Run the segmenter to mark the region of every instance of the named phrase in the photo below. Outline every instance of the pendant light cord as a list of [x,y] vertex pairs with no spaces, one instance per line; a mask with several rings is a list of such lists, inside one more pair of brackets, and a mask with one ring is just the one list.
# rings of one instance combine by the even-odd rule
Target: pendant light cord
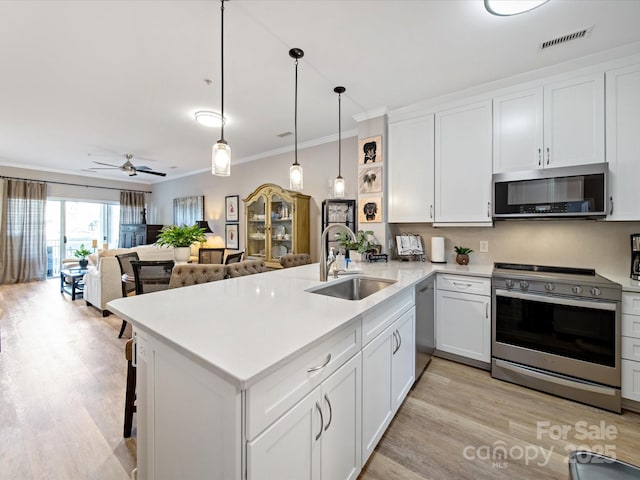
[[297,142],[298,144],[297,137],[297,109],[298,87],[298,60],[296,57],[295,62],[295,89],[294,112],[294,141],[295,145],[294,152],[294,165],[298,165],[297,148]]
[[338,96],[339,104],[339,155],[339,171],[338,178],[341,178],[341,94],[340,92]]
[[226,0],[221,0],[221,8],[220,6],[221,14],[221,117],[222,115],[221,124],[221,139],[224,140],[224,126],[225,122],[224,111],[224,1]]

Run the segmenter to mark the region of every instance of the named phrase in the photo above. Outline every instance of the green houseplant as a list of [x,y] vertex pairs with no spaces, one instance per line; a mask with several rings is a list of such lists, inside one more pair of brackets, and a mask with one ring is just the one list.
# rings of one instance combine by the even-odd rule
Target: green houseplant
[[196,224],[191,226],[185,225],[179,226],[175,225],[165,226],[160,230],[156,244],[162,246],[169,246],[174,248],[174,257],[177,262],[186,262],[189,258],[191,245],[196,242],[206,242],[206,237],[204,234],[205,229],[200,227]]
[[[336,240],[345,250],[347,252],[351,251],[356,252],[361,255],[371,250],[375,250],[377,248],[377,244],[373,241],[373,231],[367,230],[369,231],[358,230],[356,233],[356,242],[353,242],[346,231],[342,230],[335,236]],[[356,260],[349,255],[351,254],[346,253],[346,256],[352,260]]]
[[467,265],[469,262],[469,254],[473,252],[473,250],[467,247],[456,246],[455,245],[454,250],[456,254],[456,262],[461,265]]
[[74,250],[73,253],[74,256],[79,259],[79,266],[82,268],[87,268],[88,264],[87,256],[91,254],[91,251],[87,249],[84,245],[85,244],[81,244],[79,248]]

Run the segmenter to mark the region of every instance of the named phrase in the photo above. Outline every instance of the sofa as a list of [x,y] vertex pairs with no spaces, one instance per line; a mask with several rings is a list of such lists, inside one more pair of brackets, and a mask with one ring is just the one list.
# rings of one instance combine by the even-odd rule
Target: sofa
[[120,266],[116,255],[127,253],[134,251],[138,253],[140,260],[173,260],[174,256],[173,247],[163,247],[152,244],[128,248],[105,250],[99,251],[94,266],[91,261],[87,273],[84,278],[85,285],[83,295],[87,305],[93,306],[101,312],[104,318],[112,312],[107,311],[106,304],[111,300],[122,297],[121,276]]

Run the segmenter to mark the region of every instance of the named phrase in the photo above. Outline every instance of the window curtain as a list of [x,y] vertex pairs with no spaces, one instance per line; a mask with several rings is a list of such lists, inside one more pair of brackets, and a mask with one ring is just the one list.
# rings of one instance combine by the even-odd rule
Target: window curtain
[[173,224],[180,226],[185,225],[192,226],[199,220],[204,220],[204,196],[192,196],[190,197],[186,197],[174,198],[173,203]]
[[145,209],[145,196],[143,192],[125,191],[120,191],[120,225],[129,224],[141,224],[146,216]]
[[47,262],[45,217],[46,195],[46,183],[9,179],[0,179],[2,194],[2,200],[0,206],[0,284],[20,283],[46,279]]

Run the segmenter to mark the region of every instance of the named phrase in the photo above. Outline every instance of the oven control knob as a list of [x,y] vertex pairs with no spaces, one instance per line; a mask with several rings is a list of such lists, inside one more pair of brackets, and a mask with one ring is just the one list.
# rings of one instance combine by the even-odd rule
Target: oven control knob
[[555,287],[556,286],[552,283],[548,282],[546,283],[545,284],[545,290],[549,292],[550,292],[554,291]]
[[573,293],[577,294],[581,294],[583,292],[583,288],[581,286],[577,285],[572,288]]
[[590,290],[591,295],[595,296],[599,296],[601,294],[601,290],[597,287],[592,287]]
[[506,287],[509,288],[513,288],[514,284],[514,281],[511,279],[506,279],[505,282]]
[[522,280],[518,283],[520,283],[520,287],[523,289],[528,289],[529,286],[529,282],[524,280]]

